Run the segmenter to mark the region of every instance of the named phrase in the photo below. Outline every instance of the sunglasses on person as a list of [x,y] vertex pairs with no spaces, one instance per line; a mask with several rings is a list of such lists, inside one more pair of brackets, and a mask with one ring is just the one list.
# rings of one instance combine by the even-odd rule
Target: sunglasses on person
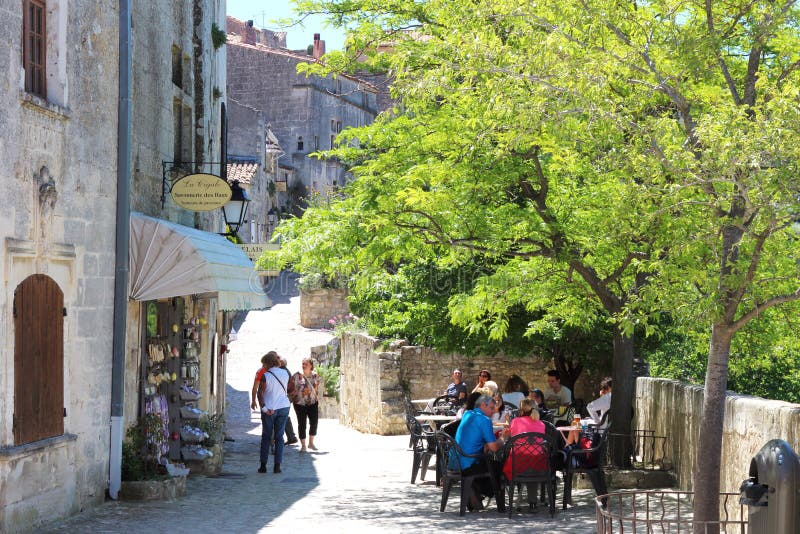
[[485,378],[488,378],[489,375],[484,373],[482,373],[478,376]]

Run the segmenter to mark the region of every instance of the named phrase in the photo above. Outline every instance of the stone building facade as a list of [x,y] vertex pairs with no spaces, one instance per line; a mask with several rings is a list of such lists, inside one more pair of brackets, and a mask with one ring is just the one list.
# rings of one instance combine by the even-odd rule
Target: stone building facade
[[[278,180],[285,180],[290,191],[295,187],[304,195],[310,192],[324,193],[345,183],[347,179],[346,169],[337,161],[313,158],[308,155],[319,150],[328,150],[334,145],[336,136],[346,127],[356,127],[371,123],[377,114],[376,88],[368,82],[350,76],[308,77],[295,71],[298,64],[315,60],[314,56],[265,44],[276,40],[261,36],[263,32],[228,16],[228,47],[227,56],[228,94],[231,99],[263,112],[285,154],[279,160]],[[314,52],[317,57],[324,52],[324,42],[316,38]]]
[[265,243],[269,241],[278,221],[278,215],[287,204],[285,181],[277,182],[278,159],[284,152],[271,130],[271,125],[266,121],[264,112],[229,98],[227,103],[228,117],[228,138],[227,142],[228,182],[239,181],[246,190],[251,200],[248,206],[246,221],[238,235],[247,243]]
[[[111,359],[114,272],[117,150],[118,10],[114,2],[61,2],[31,3],[18,0],[1,0],[0,5],[0,181],[0,252],[4,282],[0,297],[0,532],[16,532],[103,502],[108,478]],[[41,42],[41,62],[24,60],[22,34]]]
[[[44,0],[0,0],[0,71],[5,73],[0,84],[0,252],[5,288],[0,293],[0,483],[0,532],[24,531],[103,502],[109,486],[111,394],[117,185],[120,6],[112,2],[63,2]],[[213,46],[212,26],[225,27],[225,0],[193,0],[189,2],[132,2],[131,208],[161,221],[186,225],[184,233],[211,239],[224,228],[219,210],[194,214],[175,205],[168,194],[171,181],[190,171],[219,174],[222,106],[225,100],[225,49]],[[186,290],[185,316],[195,315],[207,322],[197,342],[210,357],[202,359],[197,386],[206,392],[197,407],[212,413],[224,411],[224,335],[228,321],[217,293]],[[146,313],[142,302],[131,299],[128,304],[124,412],[126,426],[142,414],[142,358]],[[177,243],[161,243],[167,255]],[[237,265],[247,282],[250,269]]]
[[[178,241],[198,236],[207,241],[215,238],[226,229],[220,209],[196,212],[182,208],[172,200],[169,189],[174,181],[193,173],[222,174],[222,119],[226,98],[226,46],[214,47],[211,28],[225,28],[225,0],[193,0],[189,2],[158,1],[133,3],[133,33],[132,38],[133,82],[131,146],[131,210],[160,221],[167,227],[174,223],[186,228],[174,240],[157,243],[163,250],[178,246]],[[159,298],[131,298],[128,303],[127,320],[125,405],[124,410],[126,426],[133,424],[142,413],[144,401],[143,386],[147,385],[141,371],[148,357],[143,341],[147,338],[147,310],[154,304],[167,303],[178,312],[177,327],[196,317],[203,322],[199,337],[200,354],[196,387],[204,393],[196,406],[211,414],[224,412],[224,339],[230,322],[214,292],[198,288],[177,293],[164,290]],[[163,327],[159,335],[170,334]]]

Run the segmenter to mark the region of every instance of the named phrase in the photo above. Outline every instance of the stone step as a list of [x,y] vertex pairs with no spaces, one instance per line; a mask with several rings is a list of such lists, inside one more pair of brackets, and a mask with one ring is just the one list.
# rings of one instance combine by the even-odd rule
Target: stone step
[[[670,471],[660,470],[615,470],[605,469],[606,480],[609,490],[644,489],[659,489],[675,487],[677,482],[674,473]],[[581,489],[592,489],[591,482],[587,474],[578,473],[574,475],[575,477],[573,487]]]

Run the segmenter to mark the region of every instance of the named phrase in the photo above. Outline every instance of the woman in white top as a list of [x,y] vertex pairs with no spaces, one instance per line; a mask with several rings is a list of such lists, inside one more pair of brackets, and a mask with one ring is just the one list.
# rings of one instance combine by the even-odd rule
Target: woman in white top
[[599,393],[600,397],[591,402],[587,406],[587,410],[591,418],[595,424],[599,424],[605,414],[610,408],[611,404],[612,380],[609,376],[601,380]]
[[263,395],[263,405],[261,409],[262,431],[259,473],[266,473],[266,466],[269,454],[270,443],[274,440],[275,446],[273,473],[280,473],[284,446],[283,436],[289,413],[290,402],[287,393],[287,387],[290,376],[288,371],[281,369],[280,359],[276,351],[270,351],[262,358],[263,372],[260,379],[264,382]]

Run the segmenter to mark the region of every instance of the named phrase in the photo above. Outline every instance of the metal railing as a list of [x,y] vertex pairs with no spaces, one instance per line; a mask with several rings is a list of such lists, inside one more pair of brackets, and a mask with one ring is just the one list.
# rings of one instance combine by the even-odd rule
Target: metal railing
[[636,429],[632,437],[634,450],[633,451],[633,464],[637,469],[648,470],[666,470],[672,467],[671,462],[666,461],[666,450],[667,436],[656,436],[654,430],[644,429]]
[[[734,534],[747,534],[748,522],[746,506],[739,504],[739,493],[720,493],[720,520],[712,522],[694,521],[692,512],[693,492],[675,491],[648,491],[646,492],[625,492],[613,493],[596,498],[597,534],[633,534],[637,533],[656,534],[694,534],[698,532]],[[606,506],[602,507],[605,500]]]
[[627,437],[630,441],[631,445],[630,453],[631,467],[635,469],[649,471],[660,471],[672,469],[672,463],[667,457],[667,436],[655,436],[655,431],[648,429],[635,429],[632,434],[621,434],[610,432],[610,437],[619,439]]

